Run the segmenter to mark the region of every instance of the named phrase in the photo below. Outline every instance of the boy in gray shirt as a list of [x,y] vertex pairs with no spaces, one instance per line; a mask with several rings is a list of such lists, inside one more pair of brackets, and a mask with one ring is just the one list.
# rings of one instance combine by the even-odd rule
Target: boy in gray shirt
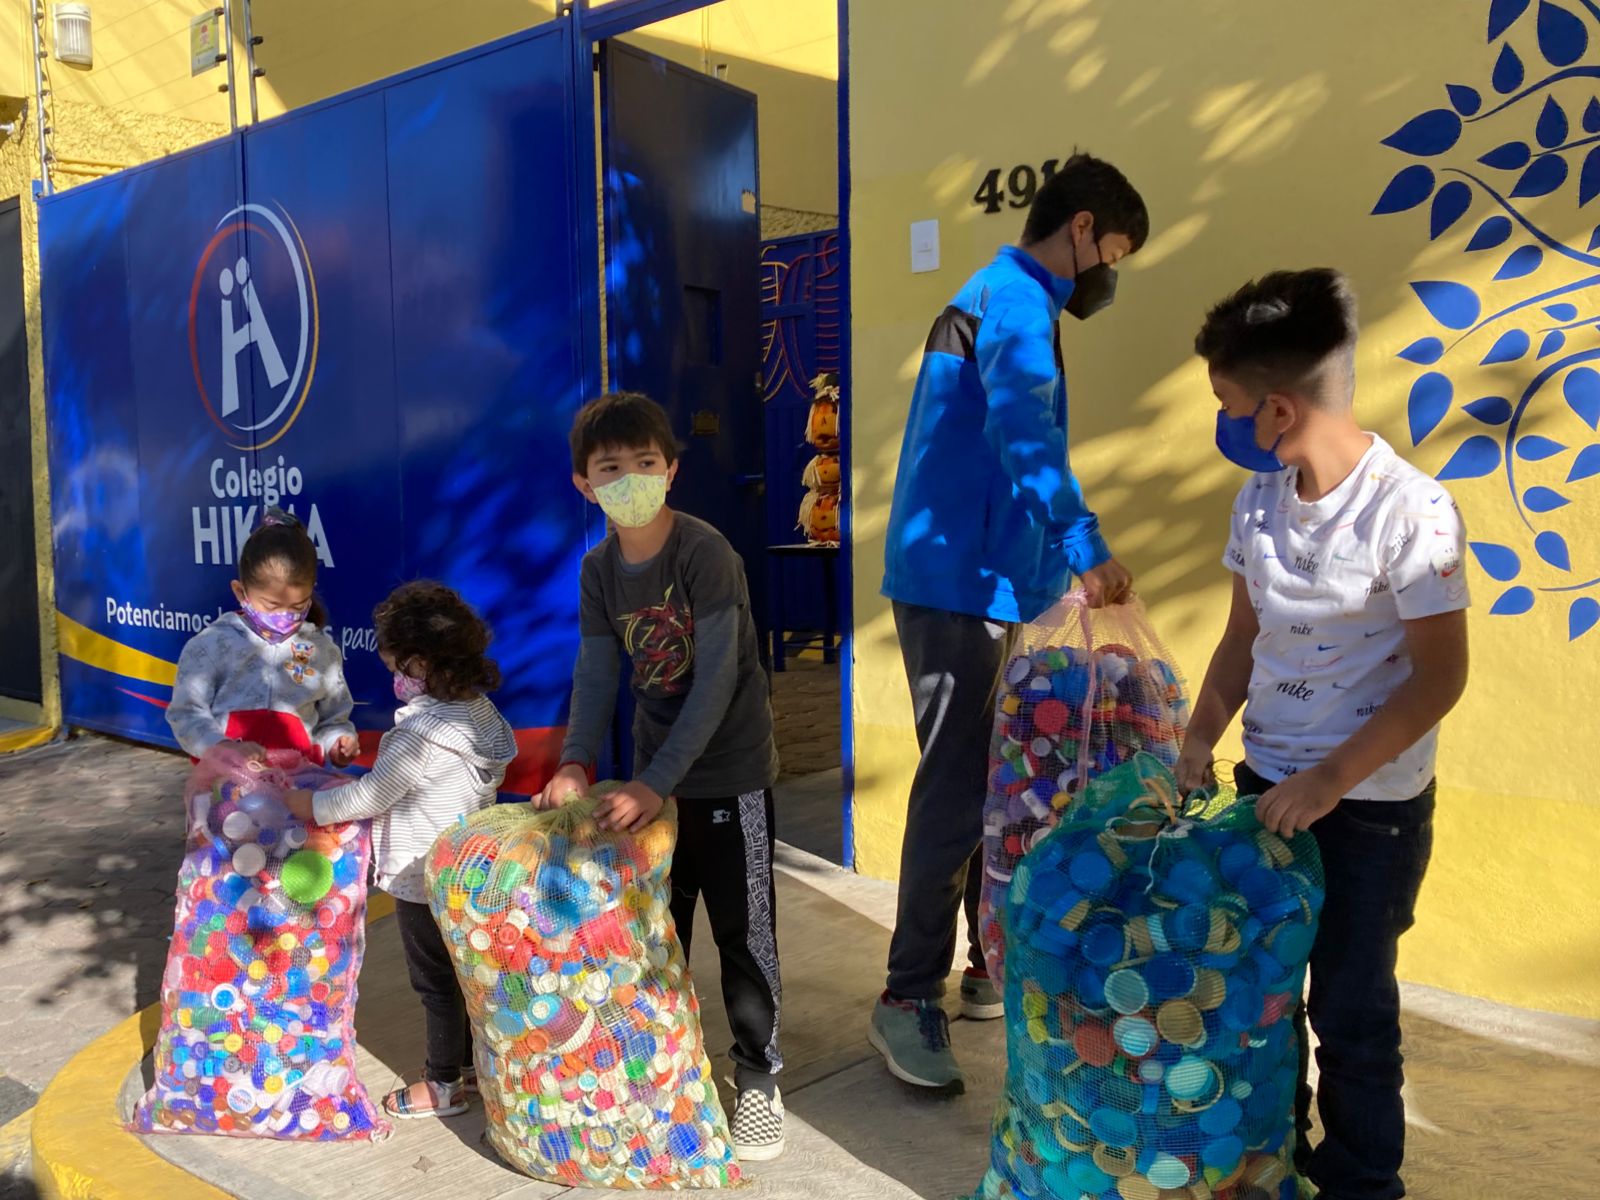
[[584,557],[581,569],[580,646],[562,765],[538,800],[548,808],[587,788],[615,705],[620,650],[630,661],[634,703],[635,778],[606,801],[599,815],[604,828],[637,830],[656,818],[669,796],[678,801],[679,835],[672,866],[672,913],[687,956],[698,898],[703,896],[720,956],[725,1005],[734,1037],[737,1101],[732,1126],[736,1152],[746,1162],[775,1158],[783,1150],[783,1107],[775,1079],[782,1066],[778,1037],[781,990],[776,948],[771,787],[778,773],[767,677],[761,665],[743,565],[728,541],[709,524],[665,506],[666,494],[677,472],[676,444],[666,412],[642,394],[617,393],[592,401],[578,414],[571,435],[574,485],[609,517],[612,533]]

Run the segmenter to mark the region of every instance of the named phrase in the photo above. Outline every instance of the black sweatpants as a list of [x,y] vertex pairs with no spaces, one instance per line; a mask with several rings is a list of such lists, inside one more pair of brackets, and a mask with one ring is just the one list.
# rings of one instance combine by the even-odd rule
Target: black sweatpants
[[424,1077],[431,1082],[452,1083],[462,1078],[463,1068],[472,1066],[472,1043],[469,1019],[449,953],[427,904],[396,900],[396,920],[411,984],[423,1004],[427,1044]]
[[686,958],[690,954],[697,901],[703,897],[720,958],[723,998],[734,1041],[731,1055],[736,1067],[736,1089],[756,1088],[772,1096],[782,1064],[779,1040],[781,993],[776,934],[776,901],[773,874],[773,796],[769,790],[727,799],[678,799],[679,833],[671,870],[671,910]]
[[942,997],[955,957],[957,913],[964,908],[968,923],[967,965],[981,971],[984,967],[977,914],[983,871],[982,828],[996,683],[1016,638],[1016,626],[894,602],[893,612],[912,695],[921,758],[910,790],[900,866],[897,917],[890,944],[887,985],[890,994],[903,999],[932,1000]]

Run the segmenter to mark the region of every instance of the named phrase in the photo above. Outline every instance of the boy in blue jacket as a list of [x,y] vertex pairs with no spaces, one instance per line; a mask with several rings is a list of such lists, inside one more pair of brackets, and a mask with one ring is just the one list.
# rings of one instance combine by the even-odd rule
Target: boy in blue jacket
[[909,416],[888,529],[883,594],[890,598],[912,693],[921,757],[910,795],[901,861],[897,922],[891,943],[887,986],[873,1013],[868,1037],[895,1076],[911,1084],[953,1093],[964,1089],[940,1000],[955,955],[957,913],[966,899],[970,959],[961,987],[963,1015],[977,1020],[1002,1016],[1003,1003],[984,970],[975,914],[982,869],[980,843],[993,688],[1018,623],[1032,620],[1065,595],[1075,574],[1095,605],[1122,602],[1130,592],[1132,577],[1112,556],[1068,463],[1066,389],[1057,324],[1063,309],[1082,320],[1112,303],[1116,262],[1139,249],[1148,235],[1148,215],[1141,196],[1114,165],[1077,153],[1041,187],[1029,211],[1020,245],[1005,247],[961,288],[929,334]]

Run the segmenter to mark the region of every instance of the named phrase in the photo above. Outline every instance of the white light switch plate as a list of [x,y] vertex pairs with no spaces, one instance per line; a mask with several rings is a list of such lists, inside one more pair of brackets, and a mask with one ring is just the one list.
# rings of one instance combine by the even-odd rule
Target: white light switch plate
[[936,219],[913,222],[910,227],[911,253],[911,269],[913,273],[922,273],[938,271],[940,264],[939,223]]

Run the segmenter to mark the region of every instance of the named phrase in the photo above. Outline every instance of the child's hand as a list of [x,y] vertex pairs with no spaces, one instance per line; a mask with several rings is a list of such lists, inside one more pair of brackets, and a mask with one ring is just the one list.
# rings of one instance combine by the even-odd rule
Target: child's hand
[[582,796],[589,787],[588,773],[584,768],[576,764],[569,763],[561,767],[534,800],[535,808],[539,810],[552,810],[560,807],[575,795]]
[[659,815],[666,800],[642,782],[633,781],[605,799],[596,811],[597,822],[602,829],[613,831],[639,832]]
[[1214,787],[1217,783],[1212,758],[1212,750],[1197,739],[1191,738],[1185,740],[1181,753],[1174,768],[1174,772],[1180,796],[1187,797],[1197,791]]
[[238,752],[248,761],[265,762],[267,757],[265,749],[257,743],[245,741],[235,741],[235,746]]
[[1334,809],[1342,798],[1341,790],[1329,781],[1320,768],[1313,768],[1291,776],[1264,793],[1257,802],[1257,813],[1262,825],[1272,832],[1286,839],[1309,827]]
[[359,739],[351,734],[339,738],[328,752],[328,758],[332,765],[338,768],[345,768],[359,756],[360,749]]
[[303,823],[314,824],[313,794],[309,790],[299,789],[293,789],[284,794],[284,803],[294,817]]

